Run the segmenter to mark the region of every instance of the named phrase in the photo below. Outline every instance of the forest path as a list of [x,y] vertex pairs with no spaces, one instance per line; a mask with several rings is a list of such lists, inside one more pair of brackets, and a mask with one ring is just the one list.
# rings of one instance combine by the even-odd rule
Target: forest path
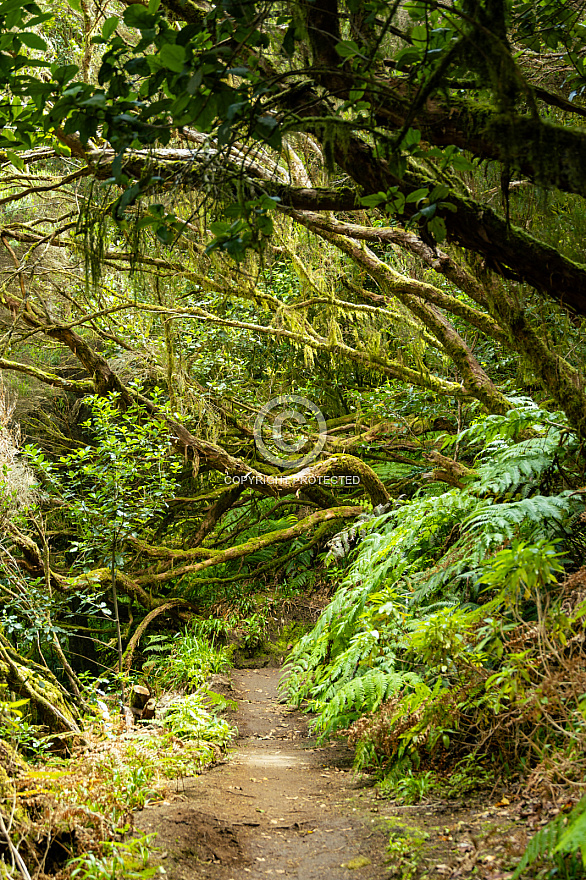
[[371,880],[385,876],[384,859],[388,833],[382,825],[374,798],[355,778],[351,770],[351,752],[338,744],[319,749],[307,733],[307,717],[278,702],[277,688],[279,669],[233,670],[233,696],[239,703],[233,718],[240,732],[232,758],[198,777],[186,780],[184,789],[173,800],[148,807],[136,816],[135,827],[140,832],[158,832],[153,844],[163,851],[161,861],[170,880],[239,880],[245,876],[253,880],[284,877],[300,880]]

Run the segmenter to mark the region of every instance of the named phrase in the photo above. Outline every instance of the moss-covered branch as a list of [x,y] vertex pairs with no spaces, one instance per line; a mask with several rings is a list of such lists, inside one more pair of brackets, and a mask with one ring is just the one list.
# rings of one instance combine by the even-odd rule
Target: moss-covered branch
[[[293,218],[316,233],[322,232],[335,234],[373,243],[388,243],[404,249],[420,259],[436,272],[444,276],[481,306],[488,307],[488,300],[482,287],[475,278],[446,253],[437,248],[433,248],[417,235],[398,226],[386,227],[368,226],[338,221],[329,215],[306,212],[289,212]],[[472,307],[456,297],[430,284],[420,283],[412,288],[414,294],[467,321],[467,323],[499,342],[508,344],[510,340],[506,331],[488,314]]]
[[0,676],[9,687],[22,698],[30,700],[31,709],[36,722],[44,725],[57,734],[81,735],[81,730],[73,710],[65,698],[57,681],[47,669],[19,656],[4,636],[0,634]]
[[[345,236],[322,230],[320,234],[349,256],[359,266],[365,269],[372,278],[376,280],[384,294],[395,297],[412,312],[437,339],[446,353],[458,369],[462,377],[467,392],[482,402],[491,412],[502,413],[509,409],[510,405],[506,398],[496,387],[474,356],[470,348],[436,306],[427,302],[427,295],[436,291],[432,286],[400,274],[389,265],[381,260],[368,248]],[[303,214],[297,214],[301,222],[303,222]]]
[[[330,509],[320,510],[301,520],[290,527],[274,531],[259,537],[253,538],[241,544],[217,552],[210,558],[188,565],[173,567],[163,572],[151,573],[136,578],[138,583],[162,583],[188,574],[206,570],[211,567],[245,557],[266,548],[286,541],[290,541],[322,523],[357,517],[364,510],[359,506],[343,506]],[[175,563],[182,551],[172,551],[172,558]]]
[[81,394],[92,394],[95,390],[94,382],[90,379],[74,380],[67,379],[32,366],[9,360],[5,358],[0,358],[0,369],[21,373],[36,379],[44,384]]

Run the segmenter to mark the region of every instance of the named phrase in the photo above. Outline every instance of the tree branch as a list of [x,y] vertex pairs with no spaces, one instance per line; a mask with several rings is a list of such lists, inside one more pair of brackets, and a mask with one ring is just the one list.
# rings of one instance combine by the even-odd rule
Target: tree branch
[[[218,552],[211,558],[178,568],[174,567],[167,571],[158,573],[151,573],[137,578],[137,583],[158,583],[165,582],[189,573],[196,573],[218,565],[244,557],[273,545],[294,539],[320,523],[342,519],[353,518],[361,514],[364,510],[359,506],[345,506],[317,511],[288,528],[272,532]],[[175,551],[173,555],[175,559],[183,551]]]

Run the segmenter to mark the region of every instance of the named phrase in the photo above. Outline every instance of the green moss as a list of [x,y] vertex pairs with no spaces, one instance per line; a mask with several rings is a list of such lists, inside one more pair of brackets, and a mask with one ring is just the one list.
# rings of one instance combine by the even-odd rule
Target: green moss
[[290,649],[289,646],[294,644],[311,628],[311,624],[292,621],[285,625],[279,632],[276,640],[271,647],[274,652],[279,655],[287,655]]
[[270,666],[275,667],[281,666],[290,651],[290,646],[294,645],[311,627],[311,623],[292,621],[274,631],[267,631],[257,644],[235,644],[231,646],[231,659],[234,665],[239,668],[250,668]]

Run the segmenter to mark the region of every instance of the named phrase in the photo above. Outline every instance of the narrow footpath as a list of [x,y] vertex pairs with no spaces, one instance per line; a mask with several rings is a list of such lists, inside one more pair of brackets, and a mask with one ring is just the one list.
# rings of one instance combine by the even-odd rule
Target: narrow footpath
[[376,801],[351,772],[352,753],[339,744],[317,747],[314,739],[308,736],[306,717],[278,702],[277,687],[280,670],[267,668],[256,670],[233,670],[231,697],[239,703],[232,719],[240,732],[230,759],[196,778],[188,779],[172,799],[146,808],[136,816],[135,826],[138,832],[157,832],[153,844],[159,851],[154,862],[164,866],[168,880],[259,880],[266,877],[306,880],[379,880],[386,875],[385,858],[388,830],[378,814]]

